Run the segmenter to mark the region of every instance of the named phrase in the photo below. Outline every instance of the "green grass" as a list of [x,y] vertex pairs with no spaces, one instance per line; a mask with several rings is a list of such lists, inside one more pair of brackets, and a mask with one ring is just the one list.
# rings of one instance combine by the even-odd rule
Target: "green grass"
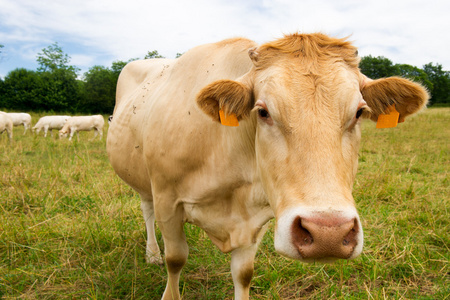
[[[9,144],[5,133],[0,138],[0,251],[0,299],[159,299],[164,291],[166,276],[166,269],[144,263],[146,235],[138,196],[114,174],[106,156],[105,141],[87,141],[94,133],[81,133],[79,142],[75,137],[73,142],[22,134],[23,128],[14,128],[14,143]],[[354,188],[354,194],[363,224],[365,239],[363,254],[358,259],[326,265],[321,264],[309,265],[286,259],[275,253],[273,245],[273,222],[258,251],[250,295],[252,299],[450,299],[450,217],[450,190],[449,186],[450,148],[450,108],[431,108],[393,129],[376,130],[373,122],[364,122],[358,175]],[[230,255],[220,253],[200,229],[187,224],[186,231],[190,248],[189,260],[182,274],[180,288],[184,299],[230,299],[233,295],[233,286],[229,269]],[[42,115],[33,114],[33,123]]]

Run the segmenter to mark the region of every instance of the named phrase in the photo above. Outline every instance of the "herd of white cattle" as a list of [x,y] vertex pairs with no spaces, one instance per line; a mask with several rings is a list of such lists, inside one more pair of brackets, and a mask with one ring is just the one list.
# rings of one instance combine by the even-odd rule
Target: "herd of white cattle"
[[[67,137],[69,134],[69,140],[71,140],[74,134],[77,133],[77,139],[79,131],[87,131],[94,130],[94,135],[93,139],[98,136],[101,140],[103,135],[104,120],[103,116],[99,115],[81,116],[56,115],[48,116],[41,117],[35,125],[30,129],[37,134],[42,130],[43,130],[45,138],[49,130],[52,137],[52,129],[59,130],[59,138]],[[24,125],[24,135],[31,126],[32,119],[29,113],[8,113],[0,111],[0,134],[6,131],[10,141],[13,139],[13,127]]]

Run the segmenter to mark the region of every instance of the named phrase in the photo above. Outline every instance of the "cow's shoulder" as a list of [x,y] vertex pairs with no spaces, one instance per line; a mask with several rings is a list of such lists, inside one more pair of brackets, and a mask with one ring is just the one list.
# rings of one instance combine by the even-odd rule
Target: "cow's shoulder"
[[158,77],[163,71],[175,61],[174,59],[147,59],[143,60],[139,60],[133,61],[127,64],[123,69],[120,74],[117,85],[117,91],[116,100],[118,104],[120,102],[125,98],[137,88],[147,80]]
[[139,60],[133,61],[127,64],[123,69],[120,76],[123,80],[125,78],[131,81],[131,80],[139,83],[145,80],[149,76],[153,73],[159,72],[160,68],[173,63],[174,59],[168,59],[158,58],[156,59],[149,59]]

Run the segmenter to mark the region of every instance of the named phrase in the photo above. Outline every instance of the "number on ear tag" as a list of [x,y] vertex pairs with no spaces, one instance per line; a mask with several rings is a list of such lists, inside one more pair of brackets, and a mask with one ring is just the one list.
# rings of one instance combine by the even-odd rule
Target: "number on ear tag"
[[237,118],[235,114],[233,113],[229,115],[225,115],[224,111],[221,108],[219,111],[220,120],[222,125],[235,127],[239,126],[239,123]]
[[395,104],[394,104],[389,107],[389,114],[380,114],[377,121],[376,128],[392,128],[397,126],[399,119],[399,113],[395,108]]

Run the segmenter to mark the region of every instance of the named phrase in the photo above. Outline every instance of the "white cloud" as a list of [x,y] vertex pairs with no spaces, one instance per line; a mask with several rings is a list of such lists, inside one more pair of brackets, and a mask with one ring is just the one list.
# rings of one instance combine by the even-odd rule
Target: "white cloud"
[[[8,52],[8,67],[16,58],[18,62],[34,61],[37,53],[43,48],[57,41],[72,58],[71,63],[85,69],[95,65],[109,66],[112,61],[139,57],[143,58],[147,51],[154,50],[167,57],[174,57],[177,52],[184,52],[196,45],[235,36],[246,36],[260,43],[279,37],[284,33],[321,31],[330,35],[342,37],[350,35],[362,55],[384,56],[396,63],[406,63],[419,66],[429,62],[442,63],[445,69],[450,69],[450,58],[447,53],[450,46],[450,40],[446,31],[450,26],[447,14],[450,10],[450,2],[445,1],[393,0],[362,1],[358,0],[264,0],[260,1],[222,0],[161,1],[135,0],[122,1],[116,0],[56,0],[0,0],[0,43],[5,45],[4,52]],[[3,59],[0,63],[0,72],[4,73],[5,64]],[[30,57],[29,50],[37,51]]]

